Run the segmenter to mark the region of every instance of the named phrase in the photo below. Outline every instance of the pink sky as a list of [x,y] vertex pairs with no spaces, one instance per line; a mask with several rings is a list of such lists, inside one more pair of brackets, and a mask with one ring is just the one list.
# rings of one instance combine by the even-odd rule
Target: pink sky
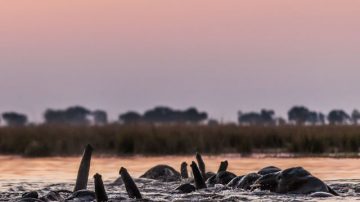
[[360,106],[359,82],[360,66],[360,0],[299,0],[295,1],[283,0],[242,1],[238,0],[181,0],[176,1],[162,0],[120,1],[116,0],[98,1],[93,0],[65,1],[21,1],[9,0],[0,2],[0,111],[15,110],[27,113],[32,119],[41,120],[41,115],[46,107],[64,107],[75,104],[82,104],[92,109],[101,107],[109,112],[113,120],[118,113],[131,109],[142,111],[159,104],[182,108],[194,106],[209,112],[212,117],[235,121],[237,110],[257,110],[264,107],[276,109],[282,116],[293,104],[301,104],[326,112],[333,108],[343,108],[349,111]]

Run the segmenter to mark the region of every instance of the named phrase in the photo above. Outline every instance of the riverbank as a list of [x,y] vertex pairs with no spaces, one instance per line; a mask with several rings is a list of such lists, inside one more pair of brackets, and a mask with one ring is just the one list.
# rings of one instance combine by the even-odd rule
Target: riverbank
[[42,125],[38,126],[16,127],[0,127],[0,154],[20,155],[33,157],[46,156],[71,156],[81,154],[83,146],[89,143],[94,146],[96,154],[107,155],[190,155],[198,151],[205,154],[239,153],[245,155],[253,153],[290,153],[296,155],[330,155],[334,156],[339,155],[343,157],[349,156],[354,157],[358,156],[360,144],[360,126],[294,126],[252,127],[229,125],[206,126],[202,125],[164,125],[160,126],[148,125],[117,125],[95,126],[57,126]]

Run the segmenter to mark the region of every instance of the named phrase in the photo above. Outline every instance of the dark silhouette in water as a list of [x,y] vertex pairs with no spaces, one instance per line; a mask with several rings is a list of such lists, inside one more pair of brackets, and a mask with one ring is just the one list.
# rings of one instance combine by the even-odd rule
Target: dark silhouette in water
[[88,178],[89,176],[90,165],[93,148],[92,146],[88,144],[85,149],[83,154],[81,162],[79,168],[77,176],[76,183],[74,188],[74,192],[75,192],[79,190],[87,189]]
[[66,199],[66,201],[74,201],[72,200],[79,201],[92,201],[96,199],[95,192],[88,190],[78,190],[80,191],[73,192],[71,196]]
[[[209,178],[206,183],[196,163],[193,160],[190,166],[192,170],[194,178],[195,186],[189,183],[182,184],[176,188],[176,191],[183,193],[190,193],[198,189],[204,189],[216,184],[222,184],[232,188],[240,188],[246,190],[252,191],[256,189],[266,190],[281,194],[308,194],[312,197],[325,197],[338,196],[339,194],[321,180],[313,176],[307,171],[301,167],[295,167],[286,169],[282,171],[278,168],[273,166],[269,166],[262,169],[255,173],[250,173],[246,175],[237,177],[232,173],[227,171],[228,163],[226,160],[221,162],[218,173]],[[93,148],[88,144],[85,149],[79,170],[76,186],[77,190],[73,192],[65,190],[51,191],[42,197],[35,191],[24,193],[18,201],[37,201],[41,202],[50,201],[91,201],[104,202],[109,200],[100,174],[96,173],[94,177],[95,192],[86,189],[87,181],[90,165],[91,156]],[[125,168],[121,167],[119,172],[129,197],[135,199],[142,199],[142,196],[134,181]],[[172,172],[174,169],[166,165],[158,165],[148,171],[153,174]],[[181,165],[182,173],[187,173],[187,165],[185,161]],[[66,199],[58,193],[63,192],[71,193],[71,195]],[[203,163],[200,154],[196,154],[198,161]]]
[[108,197],[103,183],[102,176],[100,174],[96,173],[94,176],[95,192],[97,202],[104,202],[108,201]]
[[258,174],[262,175],[266,175],[272,173],[278,172],[282,170],[281,169],[277,167],[273,166],[269,166],[265,167],[258,171]]
[[221,162],[218,170],[217,173],[224,171],[226,171],[228,167],[228,161],[226,160]]
[[226,160],[221,162],[217,173],[211,176],[210,177],[208,172],[207,175],[209,176],[207,180],[206,179],[206,183],[208,186],[212,186],[216,184],[221,184],[225,185],[229,183],[230,181],[236,177],[237,176],[233,173],[227,171],[228,163],[228,161]]
[[216,174],[208,178],[208,181],[207,179],[206,183],[208,186],[212,186],[216,184],[221,184],[225,185],[229,183],[230,181],[236,177],[237,176],[233,173],[226,171],[221,171]]
[[184,183],[186,184],[183,184],[177,187],[176,190],[180,192],[181,193],[190,193],[196,190],[195,186],[193,186],[193,185],[189,183]]
[[196,153],[196,158],[198,165],[198,167],[200,171],[203,178],[206,179],[206,171],[205,171],[206,169],[205,164],[200,153]]
[[307,171],[301,167],[292,167],[294,168],[289,168],[279,172],[272,173],[262,176],[255,181],[251,188],[259,188],[263,190],[270,190],[268,191],[284,194],[309,194],[317,192],[322,192],[329,193],[333,195],[338,196],[338,194],[322,181],[319,179],[313,176]]
[[181,165],[181,170],[180,168],[181,175],[183,179],[187,179],[189,176],[188,177],[187,163],[185,162],[184,161]]
[[154,179],[163,181],[168,182],[181,180],[181,174],[173,168],[167,165],[158,165],[153,167],[144,173],[140,178],[143,178]]
[[191,166],[194,177],[195,185],[196,189],[202,189],[207,187],[206,185],[203,177],[199,170],[198,166],[197,165],[193,160],[192,163],[190,166]]
[[37,199],[39,196],[37,192],[35,191],[30,191],[32,192],[27,192],[23,194],[22,194],[21,198],[32,198]]
[[249,190],[253,189],[253,186],[256,181],[260,178],[265,175],[269,175],[273,173],[278,173],[276,172],[282,171],[278,168],[273,166],[269,166],[264,168],[263,168],[256,173],[250,173],[242,176],[236,177],[230,181],[227,185],[228,186],[234,188],[240,188],[245,190]]
[[121,167],[120,172],[119,172],[124,183],[129,197],[130,198],[142,199],[142,197],[138,188],[132,178],[129,174],[127,170],[123,167]]

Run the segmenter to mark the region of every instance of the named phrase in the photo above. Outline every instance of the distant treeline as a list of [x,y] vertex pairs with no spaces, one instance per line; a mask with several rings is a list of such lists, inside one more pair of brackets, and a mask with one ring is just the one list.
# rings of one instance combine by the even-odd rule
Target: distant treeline
[[[354,109],[350,115],[343,110],[339,109],[332,110],[327,114],[311,110],[304,106],[295,106],[289,109],[287,119],[275,115],[275,111],[270,109],[263,109],[259,112],[238,112],[238,121],[239,125],[248,126],[265,126],[294,125],[341,125],[358,124],[360,119],[360,110]],[[116,123],[123,124],[139,124],[143,123],[158,124],[203,124],[216,125],[221,124],[217,119],[209,119],[207,112],[200,111],[194,107],[183,110],[173,109],[169,107],[159,106],[148,110],[142,114],[135,111],[129,111],[119,115]],[[108,118],[107,112],[103,110],[90,110],[81,106],[74,106],[64,109],[47,109],[44,113],[44,124],[61,125],[103,125],[110,124]],[[6,112],[2,114],[2,118],[7,126],[24,126],[30,124],[26,114],[15,112]]]

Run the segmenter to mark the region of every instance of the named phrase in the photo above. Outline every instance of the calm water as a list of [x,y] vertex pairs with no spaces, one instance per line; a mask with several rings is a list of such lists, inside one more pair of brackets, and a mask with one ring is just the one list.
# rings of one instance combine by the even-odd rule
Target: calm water
[[[283,169],[295,166],[301,166],[308,170],[314,175],[324,180],[353,179],[360,179],[360,159],[314,158],[271,158],[249,157],[242,157],[234,155],[220,156],[203,156],[208,171],[216,171],[221,160],[229,160],[229,166],[228,170],[239,175],[258,170],[266,166],[273,165]],[[0,156],[0,180],[23,181],[30,181],[65,182],[71,182],[75,179],[80,159],[80,157],[66,157],[44,158],[23,158],[15,156]],[[181,162],[185,161],[189,164],[194,160],[194,156],[174,156],[148,157],[136,156],[134,157],[96,157],[92,159],[91,170],[90,172],[91,176],[97,172],[102,174],[103,178],[108,180],[117,179],[119,168],[122,166],[127,168],[133,177],[138,177],[148,169],[157,164],[167,164],[179,170]]]

